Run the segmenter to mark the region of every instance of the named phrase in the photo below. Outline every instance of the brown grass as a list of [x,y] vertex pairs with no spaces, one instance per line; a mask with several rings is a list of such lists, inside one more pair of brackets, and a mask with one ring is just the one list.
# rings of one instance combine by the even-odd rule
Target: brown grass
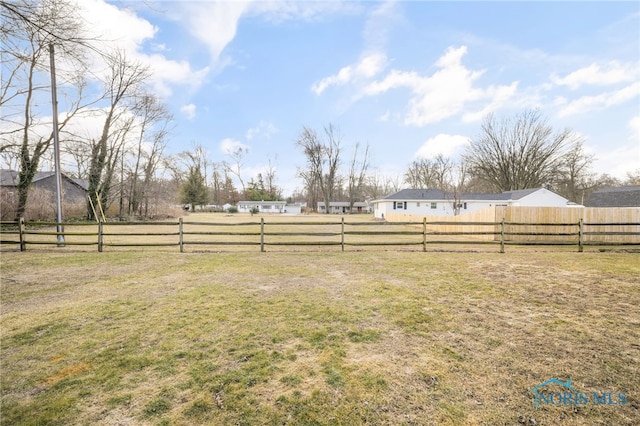
[[[432,425],[504,424],[633,425],[640,421],[640,345],[639,286],[640,265],[637,255],[617,253],[429,253],[384,251],[372,252],[178,253],[154,252],[86,253],[61,250],[1,254],[1,298],[2,424],[329,424]],[[571,381],[582,392],[627,392],[627,404],[616,406],[534,406],[531,388],[552,377]]]

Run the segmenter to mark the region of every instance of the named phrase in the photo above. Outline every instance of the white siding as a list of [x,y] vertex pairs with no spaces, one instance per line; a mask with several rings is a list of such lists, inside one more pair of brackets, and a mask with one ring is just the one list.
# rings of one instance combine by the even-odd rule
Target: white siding
[[567,207],[567,199],[546,189],[541,189],[521,198],[511,205],[517,206],[538,207]]
[[239,212],[243,213],[247,213],[251,211],[251,209],[255,207],[258,208],[259,212],[268,213],[282,213],[284,209],[286,202],[284,201],[240,201],[237,206]]
[[[389,212],[400,213],[423,216],[454,216],[454,211],[453,200],[395,200],[383,199],[374,201],[374,217],[381,219]],[[567,200],[559,195],[545,189],[540,189],[517,200],[468,200],[462,199],[458,202],[461,204],[459,214],[474,212],[498,205],[507,206],[550,207],[567,207]],[[432,208],[432,203],[435,203],[436,208]]]

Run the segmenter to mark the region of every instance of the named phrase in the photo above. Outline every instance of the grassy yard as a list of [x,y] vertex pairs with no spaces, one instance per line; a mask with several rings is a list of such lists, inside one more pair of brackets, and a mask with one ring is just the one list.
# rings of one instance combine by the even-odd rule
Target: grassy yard
[[[525,252],[491,253],[366,251],[362,252],[228,252],[224,253],[124,252],[96,253],[54,249],[1,253],[1,425],[77,424],[82,425],[359,425],[453,425],[494,424],[633,425],[640,421],[640,255],[625,253]],[[587,394],[613,392],[613,402],[619,402],[618,393],[625,392],[625,404],[535,405],[531,388],[551,378],[570,380],[575,390]],[[558,385],[549,385],[548,392],[564,392]]]

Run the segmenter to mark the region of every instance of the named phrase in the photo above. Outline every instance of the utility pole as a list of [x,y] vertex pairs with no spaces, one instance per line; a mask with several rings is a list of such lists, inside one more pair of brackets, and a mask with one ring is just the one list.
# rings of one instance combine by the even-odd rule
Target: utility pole
[[51,76],[52,110],[53,110],[53,132],[54,154],[56,189],[57,224],[57,237],[58,247],[64,246],[64,229],[62,223],[62,183],[60,165],[60,154],[59,139],[58,122],[57,91],[55,70],[54,49],[54,44],[50,42],[49,47],[50,56]]

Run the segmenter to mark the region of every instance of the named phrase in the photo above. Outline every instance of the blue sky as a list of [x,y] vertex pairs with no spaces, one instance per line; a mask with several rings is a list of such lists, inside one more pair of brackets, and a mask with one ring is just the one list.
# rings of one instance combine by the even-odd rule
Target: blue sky
[[491,111],[497,116],[509,116],[529,108],[539,108],[557,129],[569,127],[583,136],[587,149],[596,156],[595,171],[621,177],[640,166],[640,3],[636,1],[577,2],[525,2],[399,1],[395,2],[311,1],[169,1],[83,0],[86,16],[105,35],[154,69],[153,90],[164,98],[176,118],[167,153],[174,153],[202,144],[213,161],[229,160],[226,152],[237,147],[248,148],[244,168],[245,181],[264,169],[269,161],[276,165],[278,182],[287,195],[302,184],[294,175],[305,159],[294,143],[303,125],[320,130],[330,122],[342,131],[346,165],[354,143],[370,144],[373,171],[381,176],[401,177],[408,164],[418,156],[460,156],[469,139],[478,135],[482,117]]

